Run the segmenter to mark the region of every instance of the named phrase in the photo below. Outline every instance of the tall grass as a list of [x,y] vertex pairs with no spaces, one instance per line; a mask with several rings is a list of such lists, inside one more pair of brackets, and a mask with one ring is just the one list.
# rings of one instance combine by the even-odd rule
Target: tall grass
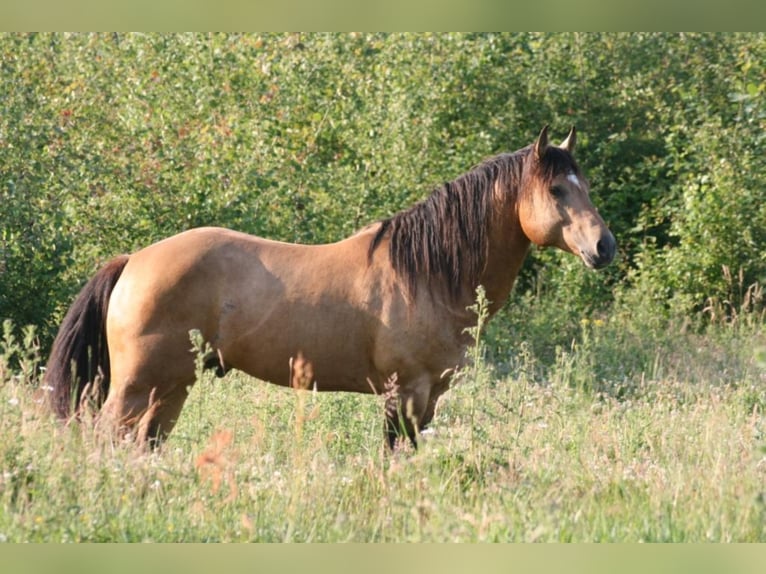
[[373,395],[325,394],[274,387],[234,372],[219,380],[201,372],[174,433],[159,451],[152,452],[97,436],[87,424],[60,425],[40,404],[39,371],[41,361],[32,330],[17,340],[7,324],[0,350],[0,540],[15,541],[766,541],[765,337],[759,322],[716,323],[703,334],[680,326],[644,333],[623,314],[577,324],[577,336],[547,356],[540,341],[517,342],[505,357],[498,357],[491,329],[486,348],[478,331],[471,364],[442,402],[430,432],[423,434],[421,448],[388,453],[383,442],[383,403]]

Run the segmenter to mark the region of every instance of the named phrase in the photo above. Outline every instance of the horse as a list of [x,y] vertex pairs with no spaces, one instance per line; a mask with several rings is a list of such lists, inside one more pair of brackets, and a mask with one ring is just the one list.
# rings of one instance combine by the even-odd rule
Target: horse
[[52,346],[43,381],[49,390],[53,407],[60,417],[71,421],[82,409],[87,396],[99,395],[97,423],[133,436],[142,443],[158,444],[172,431],[195,378],[195,356],[190,351],[190,332],[197,330],[208,346],[203,365],[222,376],[232,368],[276,385],[293,386],[298,367],[313,389],[385,395],[385,434],[392,449],[400,437],[417,445],[417,435],[429,424],[455,370],[466,363],[465,352],[470,340],[467,329],[477,323],[476,313],[470,310],[479,285],[484,287],[491,317],[506,301],[531,244],[555,247],[580,257],[587,268],[598,269],[610,264],[616,253],[616,240],[589,198],[589,184],[573,156],[577,136],[574,126],[560,146],[550,144],[546,125],[532,145],[487,159],[454,180],[438,186],[421,202],[333,244],[305,245],[279,242],[223,228],[205,227],[188,230],[108,262],[87,282],[67,313]]

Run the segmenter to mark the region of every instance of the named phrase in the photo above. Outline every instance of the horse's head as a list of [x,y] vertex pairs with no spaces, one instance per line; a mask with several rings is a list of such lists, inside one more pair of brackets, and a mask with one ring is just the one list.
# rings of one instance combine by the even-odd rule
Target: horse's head
[[578,167],[572,155],[576,139],[574,127],[560,146],[549,145],[546,125],[531,149],[525,168],[524,183],[521,187],[519,202],[519,216],[522,230],[531,241],[540,246],[554,246],[579,256],[589,268],[597,269],[606,266],[613,260],[616,250],[616,240],[589,199],[589,186]]

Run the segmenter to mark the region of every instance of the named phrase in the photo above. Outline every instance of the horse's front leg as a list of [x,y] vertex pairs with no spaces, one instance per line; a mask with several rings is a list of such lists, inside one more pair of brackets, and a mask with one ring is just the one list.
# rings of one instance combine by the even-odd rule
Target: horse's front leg
[[417,448],[418,433],[428,421],[424,420],[428,409],[432,386],[432,379],[430,375],[423,375],[402,384],[386,401],[386,436],[389,447],[394,450],[399,439],[405,437]]

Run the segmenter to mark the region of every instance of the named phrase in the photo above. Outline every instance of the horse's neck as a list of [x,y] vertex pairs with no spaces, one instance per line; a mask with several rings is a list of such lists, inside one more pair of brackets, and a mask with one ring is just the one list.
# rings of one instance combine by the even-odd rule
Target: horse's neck
[[499,211],[491,225],[486,264],[479,283],[484,287],[489,304],[489,310],[492,315],[501,308],[510,294],[513,285],[529,249],[530,241],[523,233],[515,209],[505,208]]

